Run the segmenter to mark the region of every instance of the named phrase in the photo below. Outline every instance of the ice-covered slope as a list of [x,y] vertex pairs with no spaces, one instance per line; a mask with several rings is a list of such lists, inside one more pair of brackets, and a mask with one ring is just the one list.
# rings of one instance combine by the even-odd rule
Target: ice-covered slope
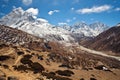
[[8,26],[19,29],[34,35],[37,36],[42,37],[40,38],[45,38],[47,40],[62,41],[68,42],[73,41],[75,40],[70,36],[68,31],[59,27],[53,27],[53,25],[49,24],[47,20],[40,18],[35,18],[37,17],[31,14],[33,13],[28,13],[27,10],[25,11],[20,7],[15,9],[7,15],[5,16],[1,19],[0,20],[0,24]]

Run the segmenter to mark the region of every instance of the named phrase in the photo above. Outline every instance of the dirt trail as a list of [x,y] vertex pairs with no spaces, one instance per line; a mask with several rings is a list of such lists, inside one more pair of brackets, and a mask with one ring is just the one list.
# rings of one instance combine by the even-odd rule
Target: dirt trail
[[9,52],[4,54],[5,55],[9,55],[13,53],[14,51],[15,50],[11,48],[7,51]]
[[19,56],[15,62],[14,65],[15,65],[21,60],[22,56]]
[[120,57],[119,57],[108,55],[102,52],[89,49],[82,46],[78,47],[82,50],[86,51],[90,53],[99,55],[107,57],[110,57],[118,60],[119,61],[120,61]]

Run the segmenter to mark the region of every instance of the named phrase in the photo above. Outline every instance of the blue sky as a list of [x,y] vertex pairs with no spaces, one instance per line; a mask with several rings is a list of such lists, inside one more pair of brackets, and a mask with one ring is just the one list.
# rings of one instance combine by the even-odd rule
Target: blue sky
[[87,22],[85,23],[90,24],[99,21],[104,23],[110,26],[117,25],[115,24],[120,23],[120,0],[0,0],[0,18],[5,15],[7,14],[14,8],[22,7],[25,10],[29,10],[33,12],[33,14],[37,16],[38,17],[43,18],[49,21],[49,23],[56,25],[68,24],[71,25],[77,22]]

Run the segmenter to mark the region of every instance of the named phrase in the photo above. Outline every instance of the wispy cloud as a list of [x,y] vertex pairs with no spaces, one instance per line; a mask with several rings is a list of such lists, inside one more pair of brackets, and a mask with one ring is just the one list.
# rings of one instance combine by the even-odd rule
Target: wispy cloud
[[69,25],[68,24],[64,22],[61,22],[57,24],[60,26],[65,25]]
[[76,17],[73,17],[73,20],[76,20]]
[[32,4],[32,0],[22,0],[22,2],[23,4],[28,6],[28,5]]
[[73,0],[73,2],[71,3],[75,4],[80,2],[80,0]]
[[17,6],[12,6],[13,9],[17,8],[15,7]]
[[71,22],[71,19],[67,19],[66,21],[67,23]]
[[4,0],[5,2],[9,2],[9,0]]
[[0,15],[3,16],[6,14],[1,12]]
[[77,17],[73,17],[73,18],[65,20],[67,21],[65,22],[69,23],[77,19],[75,18]]
[[101,6],[94,6],[91,8],[85,8],[77,10],[76,11],[77,13],[82,14],[97,13],[98,13],[106,11],[112,8],[111,7],[110,5],[103,5]]
[[53,10],[48,12],[49,15],[54,15],[52,14],[57,13],[61,11],[59,10]]
[[53,5],[58,5],[59,4],[58,0],[53,0],[53,4],[52,2]]
[[69,0],[46,0],[51,2],[48,3],[52,3],[53,6],[57,6],[60,5],[58,6],[65,4],[67,4],[65,3]]
[[115,11],[120,11],[120,8],[116,8]]
[[2,8],[6,7],[5,3],[4,5],[3,3]]
[[36,7],[36,9],[34,8],[30,8],[26,10],[28,12],[33,14],[34,15],[38,15],[39,11]]
[[75,10],[74,6],[73,8],[72,6],[71,11]]
[[90,18],[91,21],[94,21],[94,18]]
[[42,21],[40,22],[48,23],[48,20],[40,18],[36,19]]
[[68,19],[67,18],[65,22],[59,22],[58,25],[60,26],[65,25],[69,25],[69,23],[77,19],[75,18],[77,17],[72,17],[74,18]]

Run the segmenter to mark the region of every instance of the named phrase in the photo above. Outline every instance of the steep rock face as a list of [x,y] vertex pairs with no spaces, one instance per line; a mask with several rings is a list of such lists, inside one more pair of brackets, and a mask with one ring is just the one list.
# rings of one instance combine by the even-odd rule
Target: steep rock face
[[20,30],[19,30],[12,28],[11,28],[7,26],[0,25],[0,41],[10,44],[21,44],[28,43],[34,41],[40,41],[40,42],[44,40],[37,37],[31,35],[27,33]]
[[89,45],[87,46],[94,48],[92,49],[103,50],[109,50],[115,52],[120,53],[120,35],[119,37],[120,33],[120,26],[118,25],[116,26],[115,26],[111,28],[106,31],[104,31],[104,32],[100,34],[92,40],[91,41],[87,41],[85,44]]

